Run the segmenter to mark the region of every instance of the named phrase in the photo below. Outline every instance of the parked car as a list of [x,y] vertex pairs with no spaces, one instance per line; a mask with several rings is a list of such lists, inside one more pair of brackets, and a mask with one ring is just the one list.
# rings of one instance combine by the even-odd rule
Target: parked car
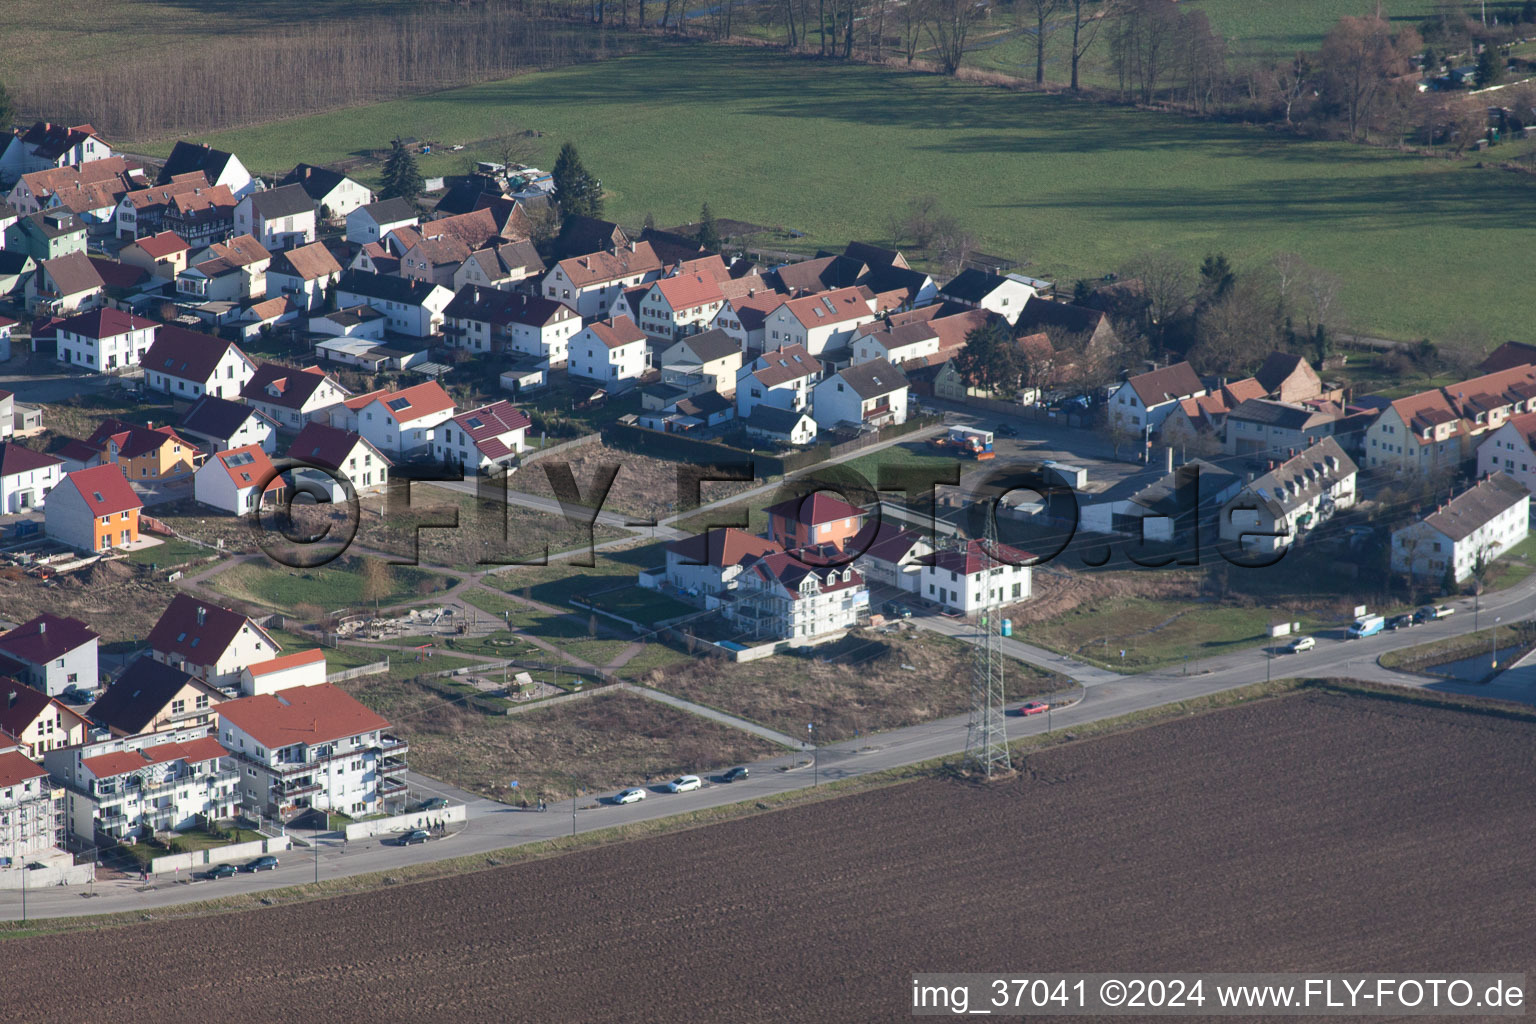
[[241,870],[254,873],[259,871],[276,869],[279,865],[277,856],[265,855],[256,858],[243,865]]
[[647,795],[646,791],[641,788],[628,788],[618,793],[614,799],[617,804],[627,804],[640,801],[645,799]]
[[722,782],[731,783],[745,779],[749,776],[749,769],[744,766],[736,766],[725,773],[722,777]]
[[89,703],[96,699],[92,693],[82,690],[74,686],[69,686],[59,696],[65,704],[79,705]]
[[206,880],[214,880],[231,877],[237,874],[237,868],[231,864],[220,864],[198,873],[195,877]]
[[1386,624],[1387,630],[1394,630],[1411,627],[1417,623],[1412,614],[1405,613],[1392,617]]
[[415,829],[401,836],[398,842],[400,846],[406,846],[425,843],[429,841],[431,837],[429,831],[422,829]]
[[1288,645],[1287,649],[1289,653],[1299,653],[1311,650],[1315,648],[1316,642],[1314,638],[1310,636],[1301,636],[1296,638]]
[[994,428],[993,433],[1001,436],[1012,437],[1018,436],[1019,431],[1013,424],[1004,422],[997,424]]
[[435,810],[446,809],[449,805],[448,799],[439,797],[434,797],[422,802],[420,810]]
[[700,789],[703,781],[697,775],[684,775],[668,783],[666,788],[672,793],[680,793]]
[[1019,707],[1015,712],[1016,715],[1024,717],[1045,713],[1049,710],[1049,705],[1045,703],[1035,701],[1031,701]]
[[911,608],[905,604],[894,600],[885,602],[882,606],[882,614],[889,618],[910,618],[913,614]]

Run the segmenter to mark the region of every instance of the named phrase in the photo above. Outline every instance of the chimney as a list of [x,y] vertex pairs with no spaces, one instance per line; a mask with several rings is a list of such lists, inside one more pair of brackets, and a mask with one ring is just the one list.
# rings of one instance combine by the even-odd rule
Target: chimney
[[1165,447],[1165,473],[1172,473],[1174,469],[1174,455],[1172,447]]
[[9,693],[7,708],[14,707],[18,698],[18,692],[12,689]]
[[196,619],[197,625],[201,626],[205,624],[206,612],[206,608],[202,606],[197,607]]
[[46,633],[46,621],[41,621],[39,627],[39,633],[42,634]]

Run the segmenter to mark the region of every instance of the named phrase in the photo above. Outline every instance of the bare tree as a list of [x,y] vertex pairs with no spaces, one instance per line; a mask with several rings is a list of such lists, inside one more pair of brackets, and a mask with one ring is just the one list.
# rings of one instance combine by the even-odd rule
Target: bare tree
[[1030,15],[1034,24],[1036,60],[1034,82],[1039,85],[1044,83],[1044,67],[1045,45],[1049,26],[1051,22],[1064,0],[1021,0],[1016,9],[1022,15]]
[[929,38],[938,54],[940,63],[945,72],[952,75],[959,69],[964,57],[967,41],[972,28],[984,10],[978,0],[931,0],[927,5],[927,17],[924,25]]
[[1193,272],[1184,261],[1166,252],[1148,252],[1133,258],[1119,271],[1122,277],[1139,281],[1147,305],[1146,312],[1147,326],[1154,342],[1161,348],[1165,340],[1168,325],[1183,312],[1195,295],[1196,288]]
[[1339,19],[1325,39],[1321,53],[1325,93],[1344,112],[1350,139],[1361,139],[1370,126],[1372,116],[1389,80],[1406,72],[1410,55],[1417,52],[1421,42],[1415,30],[1407,29],[1394,38],[1386,21],[1380,17],[1346,17]]
[[1072,13],[1072,36],[1070,54],[1070,86],[1073,92],[1080,92],[1080,69],[1081,61],[1093,44],[1101,28],[1114,9],[1115,0],[1065,0],[1070,4]]
[[1296,106],[1314,87],[1316,72],[1311,58],[1299,50],[1288,60],[1275,64],[1270,77],[1275,98],[1284,108],[1286,124],[1294,124],[1293,115]]

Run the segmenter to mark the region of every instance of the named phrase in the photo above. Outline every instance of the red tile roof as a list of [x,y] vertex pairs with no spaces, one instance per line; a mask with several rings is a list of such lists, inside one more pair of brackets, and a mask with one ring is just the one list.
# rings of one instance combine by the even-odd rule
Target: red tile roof
[[123,472],[117,465],[111,463],[72,472],[65,475],[59,487],[72,486],[80,494],[93,516],[100,517],[143,508],[143,503],[128,482]]
[[833,290],[801,298],[788,300],[783,304],[798,322],[808,328],[840,323],[859,318],[873,316],[871,305],[872,294],[861,285]]
[[14,443],[0,443],[0,477],[7,477],[26,472],[46,469],[52,466],[62,465],[62,460],[54,456],[35,451]]
[[9,788],[36,778],[46,777],[49,773],[39,765],[18,751],[0,752],[0,788]]
[[270,459],[260,445],[252,444],[214,454],[214,458],[229,476],[238,490],[254,487],[265,481],[264,492],[281,491],[286,486]]
[[229,350],[233,349],[246,363],[254,366],[248,356],[233,343],[207,334],[192,331],[171,325],[161,325],[157,331],[156,339],[140,361],[145,370],[163,373],[170,376],[204,383],[211,377],[219,362]]
[[228,756],[229,752],[217,741],[211,737],[201,737],[187,742],[174,742],[145,747],[139,750],[113,752],[82,759],[81,763],[97,780],[124,774],[153,765],[184,761],[198,763]]
[[621,346],[645,341],[647,336],[628,316],[619,316],[609,320],[595,321],[588,326],[593,335],[609,349],[614,349]]
[[102,308],[69,317],[54,325],[55,329],[66,331],[85,337],[100,339],[116,337],[134,331],[159,326],[154,321],[113,308]]
[[[287,408],[300,409],[328,378],[327,374],[317,367],[295,368],[273,363],[262,363],[242,389],[241,397],[248,401],[257,401]],[[346,390],[332,378],[331,383],[346,394]]]
[[305,665],[326,663],[323,649],[316,648],[252,664],[247,669],[251,676],[256,677]]
[[762,369],[754,371],[753,376],[766,387],[771,387],[821,372],[821,363],[801,345],[795,344],[765,352],[758,358],[766,364]]
[[178,654],[194,665],[210,665],[232,644],[244,628],[255,629],[274,651],[281,650],[267,634],[241,614],[185,593],[176,595],[148,635],[147,642],[150,648],[163,654]]
[[475,444],[478,450],[488,458],[497,459],[510,454],[512,450],[500,439],[501,435],[529,427],[532,421],[507,400],[501,400],[489,405],[470,410],[453,417],[453,421]]
[[55,704],[60,711],[78,719],[80,716],[55,699],[16,680],[0,676],[0,730],[19,737],[37,718]]
[[73,618],[44,613],[0,636],[0,650],[12,657],[34,665],[41,665],[100,638],[86,623]]
[[398,423],[403,425],[429,415],[453,409],[454,401],[437,381],[430,381],[400,390],[380,395],[377,400],[383,403]]
[[700,273],[689,273],[656,281],[652,287],[664,298],[671,309],[677,311],[722,302],[724,297],[716,278]]
[[288,449],[289,457],[332,469],[340,469],[357,445],[361,443],[370,448],[386,467],[391,464],[380,452],[358,434],[312,421],[301,430]]
[[252,696],[220,704],[217,709],[221,719],[233,724],[267,747],[276,748],[298,743],[314,744],[389,728],[387,721],[332,684],[289,688],[278,693]]
[[742,564],[769,554],[782,553],[783,549],[777,542],[734,528],[720,528],[669,543],[666,549],[692,563],[708,565],[719,568]]
[[[800,597],[799,585],[807,575],[816,575],[822,594],[860,586],[864,583],[863,574],[846,566],[825,567],[813,563],[829,555],[820,549],[803,548],[791,551],[767,555],[751,565],[747,571],[755,574],[766,581],[775,581],[786,591],[789,598],[797,601]],[[833,582],[828,582],[834,575],[838,578]]]
[[768,515],[788,519],[806,525],[819,525],[846,518],[861,517],[866,513],[862,509],[822,492],[815,492],[801,498],[791,499],[769,507],[765,510]]
[[163,231],[155,235],[137,239],[133,244],[153,258],[163,259],[176,254],[186,252],[191,248],[189,244],[173,231]]
[[939,550],[922,560],[926,563],[931,563],[937,568],[969,576],[992,568],[1029,563],[1035,556],[1008,545],[998,544],[989,550],[984,541],[974,539],[967,542],[964,548]]
[[621,247],[615,252],[599,252],[560,261],[557,265],[571,285],[578,288],[604,284],[619,279],[659,272],[663,264],[648,242],[637,242],[633,251],[626,247]]

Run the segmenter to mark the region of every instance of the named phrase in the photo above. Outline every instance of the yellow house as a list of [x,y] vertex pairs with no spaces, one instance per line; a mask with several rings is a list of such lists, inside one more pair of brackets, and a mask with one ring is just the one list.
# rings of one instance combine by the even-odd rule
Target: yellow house
[[115,419],[109,419],[102,422],[86,443],[99,452],[101,464],[116,464],[130,481],[156,481],[191,474],[196,468],[202,454],[194,444],[181,436],[170,426],[152,427],[138,425]]

